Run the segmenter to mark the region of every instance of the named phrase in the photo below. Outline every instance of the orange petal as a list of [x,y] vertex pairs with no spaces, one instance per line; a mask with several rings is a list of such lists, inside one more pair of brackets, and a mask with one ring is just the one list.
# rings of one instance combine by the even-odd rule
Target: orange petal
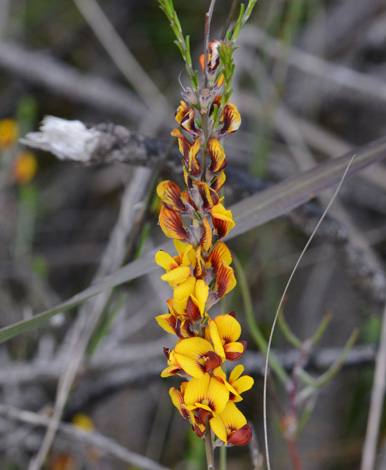
[[222,116],[223,125],[220,132],[223,136],[237,131],[240,126],[241,122],[241,118],[236,106],[232,103],[228,103],[225,107]]
[[217,233],[219,238],[225,237],[228,233],[235,225],[232,214],[231,210],[226,210],[223,205],[219,203],[218,205],[213,206],[211,212],[213,225],[215,230]]
[[200,195],[203,202],[203,209],[207,211],[209,211],[212,207],[217,205],[219,202],[219,197],[216,191],[209,187],[207,183],[203,182],[196,182],[192,184],[198,189]]
[[226,265],[222,265],[219,270],[217,276],[214,290],[217,298],[221,298],[233,289],[236,285],[236,281],[233,270],[232,268]]
[[175,118],[178,123],[181,124],[181,122],[184,116],[188,113],[189,109],[185,102],[183,101],[181,101],[179,106],[175,114]]
[[197,156],[197,154],[200,149],[200,145],[199,138],[197,138],[194,142],[189,151],[188,160],[188,167],[189,173],[195,176],[199,175],[201,170],[200,169],[200,165]]
[[205,69],[205,56],[204,54],[200,55],[199,60],[203,73],[204,71],[205,73],[204,67]]
[[227,163],[225,153],[223,148],[218,140],[218,139],[211,137],[208,142],[208,147],[209,153],[211,160],[211,164],[209,168],[214,173],[221,171],[226,167]]
[[219,192],[223,186],[225,182],[226,178],[226,176],[224,172],[221,172],[216,179],[212,182],[211,187],[217,192]]
[[213,267],[213,273],[216,275],[221,265],[224,264],[231,265],[232,259],[230,251],[226,244],[222,242],[218,242],[210,253],[207,259],[207,263],[208,267]]
[[175,211],[184,212],[185,210],[185,206],[181,199],[181,190],[177,184],[169,180],[165,180],[158,184],[157,189],[157,193],[162,202],[170,209]]
[[17,121],[11,118],[6,118],[1,120],[0,121],[0,148],[5,148],[9,147],[13,145],[17,142],[19,131],[19,127]]
[[217,95],[213,101],[210,110],[210,115],[211,117],[214,111],[215,107],[215,106],[219,109],[221,105],[221,101],[222,97],[221,95]]
[[177,138],[178,142],[179,150],[186,160],[188,160],[189,151],[191,146],[191,145],[184,135],[182,135],[180,131],[176,127],[171,133],[172,136]]
[[203,232],[202,236],[200,240],[200,245],[204,251],[208,252],[212,246],[212,231],[211,227],[207,218],[204,218],[203,223]]
[[188,113],[185,114],[180,123],[183,129],[197,137],[201,132],[201,131],[197,126],[195,120],[195,111],[192,107],[191,109],[189,109]]
[[175,316],[171,314],[165,314],[155,317],[155,318],[159,325],[167,332],[173,334],[175,334],[176,320],[177,320]]
[[159,221],[161,228],[166,236],[170,238],[180,239],[181,240],[187,238],[188,235],[182,221],[181,215],[179,213],[169,209],[163,205],[160,212]]
[[14,163],[13,170],[13,176],[15,181],[22,184],[27,182],[31,180],[35,175],[38,168],[38,164],[36,158],[34,154],[28,151],[23,151],[17,155]]

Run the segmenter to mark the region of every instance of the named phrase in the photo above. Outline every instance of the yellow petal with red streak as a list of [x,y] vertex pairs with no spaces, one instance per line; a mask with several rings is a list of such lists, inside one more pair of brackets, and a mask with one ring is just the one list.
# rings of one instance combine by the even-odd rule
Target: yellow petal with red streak
[[242,428],[247,422],[245,416],[237,409],[236,405],[232,402],[228,402],[222,413],[213,417],[210,421],[210,425],[214,433],[227,445],[228,436],[233,432],[237,430]]
[[171,256],[166,252],[162,250],[161,250],[156,253],[155,257],[155,261],[156,263],[167,271],[177,268],[179,266],[172,256]]
[[171,334],[175,334],[176,317],[174,315],[170,314],[165,314],[157,316],[155,318],[159,325],[167,332]]
[[203,234],[200,240],[200,244],[203,250],[207,252],[209,251],[212,246],[212,230],[209,222],[207,218],[204,218],[203,222],[203,226],[204,230],[203,229]]
[[167,207],[173,210],[178,211],[185,211],[185,206],[181,199],[181,191],[178,185],[173,182],[168,180],[164,180],[158,184],[157,189],[157,193],[162,202],[167,205]]
[[228,233],[235,225],[233,218],[232,212],[230,210],[226,210],[224,206],[220,203],[214,206],[213,205],[211,212],[213,225],[218,234],[219,238],[225,237]]
[[188,155],[188,167],[189,173],[195,176],[197,176],[200,172],[200,165],[197,157],[197,153],[198,153],[200,149],[200,145],[199,138],[197,138],[194,142],[192,146],[190,147]]
[[237,131],[240,126],[241,122],[241,118],[236,106],[232,103],[228,103],[225,107],[222,116],[223,125],[220,132],[224,135],[230,134]]
[[235,278],[233,269],[226,265],[222,265],[219,270],[217,276],[214,290],[217,294],[217,298],[221,298],[229,292],[236,286],[237,282]]
[[214,320],[218,328],[220,337],[226,342],[224,343],[230,343],[234,342],[238,340],[241,334],[241,327],[239,323],[232,315],[227,314],[225,315],[218,315]]
[[215,173],[221,171],[225,168],[226,164],[226,158],[224,150],[220,143],[217,139],[212,137],[208,141],[208,147],[209,153],[211,160],[210,170]]
[[181,124],[181,122],[184,116],[188,113],[189,109],[185,102],[183,101],[181,101],[179,106],[175,114],[175,118],[178,123]]
[[169,209],[163,205],[160,212],[159,221],[161,228],[166,236],[170,238],[180,239],[181,240],[187,238],[187,233],[183,224],[181,216],[179,213]]
[[211,185],[211,186],[215,191],[219,192],[225,183],[226,179],[226,176],[224,172],[221,172],[214,181]]
[[177,138],[178,142],[179,150],[186,160],[188,160],[189,153],[191,146],[191,145],[184,135],[176,128],[171,133],[172,136]]
[[213,273],[216,274],[222,264],[230,265],[232,262],[232,257],[229,249],[225,243],[219,241],[210,253],[207,260],[208,267],[213,267]]

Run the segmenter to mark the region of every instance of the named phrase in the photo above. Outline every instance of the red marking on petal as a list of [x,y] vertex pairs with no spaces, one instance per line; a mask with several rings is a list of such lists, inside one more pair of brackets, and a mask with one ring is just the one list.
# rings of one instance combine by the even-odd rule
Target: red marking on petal
[[211,185],[212,188],[217,192],[219,192],[224,185],[226,180],[226,177],[224,172],[221,172],[215,180]]
[[230,266],[222,265],[219,270],[217,275],[216,284],[217,298],[221,298],[227,293],[235,287],[236,283],[236,279],[235,279],[233,270]]
[[240,341],[239,344],[240,342],[243,346],[243,351],[241,352],[231,352],[226,350],[226,346],[224,347],[225,353],[226,358],[231,361],[237,361],[241,359],[245,352],[247,346],[247,342],[245,341]]
[[181,125],[183,129],[195,136],[198,136],[201,132],[196,125],[195,120],[195,111],[192,107],[187,114],[183,117],[181,121]]
[[209,138],[208,145],[209,155],[211,159],[211,164],[209,168],[212,172],[216,173],[224,170],[227,165],[227,163],[224,150],[221,145],[217,138]]
[[197,425],[193,425],[195,426],[192,426],[192,428],[196,435],[201,438],[201,436],[202,438],[204,434],[204,430],[203,432]]
[[183,161],[188,160],[189,153],[191,145],[184,135],[182,135],[180,131],[176,128],[170,134],[178,139],[178,143],[179,149],[181,153],[184,157]]
[[196,417],[198,422],[202,424],[205,424],[205,422],[209,414],[212,414],[207,410],[202,409],[204,408],[199,408],[195,414]]
[[205,368],[206,372],[210,372],[219,367],[222,365],[222,360],[220,356],[218,354],[213,351],[208,351],[205,364]]
[[237,131],[239,127],[241,122],[241,118],[235,105],[230,103],[228,103],[225,107],[222,115],[223,125],[220,132],[223,136],[224,135],[230,134]]
[[170,348],[163,347],[163,350],[165,355],[168,360],[169,360],[170,352],[171,352]]
[[209,187],[207,183],[203,182],[196,182],[195,185],[197,187],[203,202],[203,206],[204,210],[209,211],[213,206],[218,204],[219,202],[219,197],[216,191]]
[[243,446],[249,444],[252,438],[252,428],[250,425],[246,424],[241,428],[237,430],[232,432],[228,438],[228,443],[239,446]]
[[197,321],[201,316],[200,311],[198,307],[193,301],[191,298],[190,296],[187,302],[187,314],[191,323],[193,323]]
[[171,181],[166,180],[162,182],[157,186],[157,193],[161,200],[165,205],[167,207],[172,210],[183,212],[185,211],[185,205],[181,199],[181,191],[178,185]]
[[183,224],[181,216],[179,213],[169,209],[165,206],[163,206],[160,211],[159,222],[162,229],[165,235],[170,238],[180,239],[181,240],[187,238],[187,233]]

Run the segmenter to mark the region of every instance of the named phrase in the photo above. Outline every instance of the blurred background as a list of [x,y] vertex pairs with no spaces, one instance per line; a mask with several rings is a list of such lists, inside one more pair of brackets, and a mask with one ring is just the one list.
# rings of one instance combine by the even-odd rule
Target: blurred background
[[[127,262],[165,242],[157,223],[158,201],[148,197],[148,210],[139,224],[132,213],[147,176],[126,164],[90,166],[57,160],[52,154],[26,149],[16,139],[36,130],[46,114],[90,124],[118,123],[134,131],[169,143],[182,87],[189,84],[170,27],[156,0],[0,0],[0,327],[8,325],[61,303]],[[68,364],[74,365],[75,373],[66,394],[63,418],[44,468],[54,470],[151,468],[124,460],[105,443],[85,442],[72,433],[74,426],[111,438],[117,444],[172,469],[205,469],[204,446],[170,403],[168,390],[180,381],[158,377],[166,362],[161,348],[174,343],[158,326],[153,317],[166,312],[166,300],[171,293],[160,279],[160,269],[151,274],[54,317],[48,323],[1,346],[0,468],[12,470],[26,469],[41,446],[46,428],[36,417],[50,414]],[[268,184],[272,184],[386,135],[386,0],[259,0],[249,23],[241,33],[235,57],[236,68],[232,99],[242,115],[242,127],[224,143],[231,172],[226,207]],[[303,416],[309,419],[295,440],[303,469],[343,470],[359,468],[373,382],[374,360],[382,324],[382,306],[385,301],[386,211],[386,169],[381,163],[346,181],[337,201],[307,253],[287,294],[282,322],[272,345],[290,375],[296,364],[317,378],[335,362],[355,327],[360,334],[340,373],[313,391]],[[232,240],[229,245],[240,261],[249,291],[254,320],[267,339],[273,317],[289,274],[331,195],[325,192],[314,203]],[[245,357],[246,370],[255,378],[255,388],[247,393],[240,407],[255,428],[257,445],[262,449],[262,358],[244,313],[248,298],[236,287],[223,309],[235,310],[250,352]],[[274,375],[268,394],[269,434],[273,468],[293,469],[285,437],[292,403],[290,394]],[[192,54],[196,67],[203,50],[204,19],[209,1],[174,1],[185,34],[190,35]],[[228,453],[228,470],[253,469],[249,448],[231,448]],[[212,39],[219,38],[233,1],[217,2],[212,25]],[[386,469],[386,418],[383,408],[376,468]],[[326,315],[332,318],[322,338],[311,351],[302,343],[314,335]],[[298,337],[301,343],[290,342],[288,328]],[[33,412],[29,423],[22,411]],[[87,330],[90,316],[96,322]]]

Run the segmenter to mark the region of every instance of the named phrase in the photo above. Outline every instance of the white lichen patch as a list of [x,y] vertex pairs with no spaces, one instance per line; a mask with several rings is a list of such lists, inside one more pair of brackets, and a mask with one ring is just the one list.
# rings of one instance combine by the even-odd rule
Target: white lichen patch
[[47,116],[43,119],[39,132],[31,132],[19,141],[28,146],[51,152],[61,160],[72,160],[81,162],[85,162],[89,161],[98,144],[100,133],[94,129],[89,129],[81,122],[77,120],[71,121],[52,116]]

